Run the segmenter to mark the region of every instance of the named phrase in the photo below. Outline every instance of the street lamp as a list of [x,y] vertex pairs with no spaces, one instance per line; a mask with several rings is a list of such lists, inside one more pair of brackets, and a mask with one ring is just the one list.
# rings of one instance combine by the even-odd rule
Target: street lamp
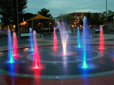
[[108,20],[107,9],[107,0],[106,1],[106,24],[108,30]]
[[18,30],[18,38],[20,38],[19,33],[19,23],[18,12],[18,0],[16,0],[16,4],[17,12],[17,20],[16,27]]

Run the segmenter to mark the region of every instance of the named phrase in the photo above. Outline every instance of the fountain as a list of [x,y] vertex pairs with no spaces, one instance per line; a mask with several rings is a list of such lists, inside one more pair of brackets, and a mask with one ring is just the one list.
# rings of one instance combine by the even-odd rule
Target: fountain
[[99,47],[101,54],[105,48],[104,47],[104,42],[103,29],[101,25],[100,28],[100,42]]
[[63,55],[66,55],[66,46],[68,37],[68,33],[67,35],[65,28],[65,23],[63,22],[58,25],[60,33],[62,43],[63,49]]
[[53,43],[54,47],[53,45],[54,52],[56,52],[57,46],[57,36],[55,31],[55,27],[54,29],[53,38]]
[[33,31],[33,37],[34,45],[33,58],[33,65],[34,69],[38,69],[41,68],[40,59],[40,58],[37,45],[36,36],[36,31]]
[[87,23],[87,19],[84,15],[83,22],[83,35],[82,33],[83,40],[82,38],[83,44],[82,43],[83,47],[83,57],[82,68],[88,68],[87,61],[86,63],[87,52],[87,48],[88,40],[87,41],[88,37],[87,33],[88,35],[87,31],[88,27]]
[[32,51],[34,51],[33,48],[33,39],[32,28],[29,28],[29,39],[30,47],[30,51],[34,52]]
[[17,46],[18,48],[17,43],[17,39],[15,31],[13,34],[13,53],[14,59],[17,59],[18,53],[18,51]]
[[79,27],[77,27],[77,44],[78,46],[76,47],[81,48],[80,38],[80,34]]
[[10,63],[14,63],[13,53],[12,44],[12,39],[10,30],[8,28],[8,62]]

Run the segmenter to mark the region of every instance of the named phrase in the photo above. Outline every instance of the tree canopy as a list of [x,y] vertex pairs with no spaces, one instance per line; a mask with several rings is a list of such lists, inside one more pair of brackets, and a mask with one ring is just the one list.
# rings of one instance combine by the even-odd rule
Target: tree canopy
[[[100,25],[104,24],[104,16],[103,15],[101,16],[100,17],[99,13],[92,13],[89,12],[83,16],[86,16],[88,21],[88,25]],[[82,25],[83,23],[81,19],[79,23]]]
[[17,0],[18,4],[16,2],[16,0],[0,0],[0,10],[1,8],[0,13],[2,16],[2,21],[5,25],[12,24],[12,23],[15,24],[17,20],[16,21],[17,17],[17,7],[18,5],[18,11],[19,19],[20,23],[23,19],[21,17],[24,12],[23,9],[24,9],[28,6],[26,6],[27,0],[20,0],[22,1],[18,0]]
[[113,19],[114,15],[114,11],[110,10],[109,9],[106,16],[106,11],[103,12],[103,14],[106,21],[106,18],[108,18],[108,22],[111,22]]
[[64,22],[68,25],[71,24],[72,16],[72,15],[67,14],[61,15],[63,14],[59,15],[57,19],[58,19],[59,22]]

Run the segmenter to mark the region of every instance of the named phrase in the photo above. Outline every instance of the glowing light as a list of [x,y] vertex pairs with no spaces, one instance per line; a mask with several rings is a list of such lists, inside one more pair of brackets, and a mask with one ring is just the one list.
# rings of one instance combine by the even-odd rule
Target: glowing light
[[30,28],[29,31],[29,37],[30,49],[32,52],[34,51],[33,46],[33,37],[32,32],[32,28]]
[[39,67],[37,65],[33,68],[35,69],[38,69]]
[[12,40],[10,30],[8,28],[8,62],[10,63],[14,63],[13,53],[12,46]]
[[17,46],[18,48],[17,43],[17,39],[15,31],[13,34],[13,53],[14,59],[17,59],[18,53],[18,51]]
[[55,53],[57,49],[57,38],[55,30],[55,29],[54,27],[54,32],[53,41],[54,47],[53,45],[54,51]]
[[57,22],[58,25],[60,22]]
[[103,29],[101,25],[100,28],[100,42],[99,47],[101,54],[103,51],[104,48],[105,50],[104,46],[104,42]]
[[0,56],[1,55],[4,53],[0,52]]
[[40,56],[39,56],[37,44],[36,39],[36,32],[34,30],[33,35],[34,45],[33,58],[33,65],[34,69],[38,69],[41,68],[40,60]]
[[87,66],[86,62],[84,62],[82,68],[88,68],[88,64]]
[[13,25],[13,29],[14,28],[17,26]]
[[30,49],[28,48],[26,48],[22,51],[25,52],[26,52]]
[[80,40],[80,34],[79,27],[77,27],[77,42],[78,46],[76,47],[80,48],[81,47]]

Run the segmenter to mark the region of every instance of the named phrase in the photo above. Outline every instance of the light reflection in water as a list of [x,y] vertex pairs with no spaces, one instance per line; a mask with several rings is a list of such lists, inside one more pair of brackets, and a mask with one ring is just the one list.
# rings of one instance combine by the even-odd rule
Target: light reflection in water
[[40,85],[40,69],[33,69],[34,73],[34,74],[36,85]]
[[9,70],[11,77],[12,84],[10,85],[15,85],[15,80],[14,76],[15,70],[15,64],[13,63],[9,63]]

